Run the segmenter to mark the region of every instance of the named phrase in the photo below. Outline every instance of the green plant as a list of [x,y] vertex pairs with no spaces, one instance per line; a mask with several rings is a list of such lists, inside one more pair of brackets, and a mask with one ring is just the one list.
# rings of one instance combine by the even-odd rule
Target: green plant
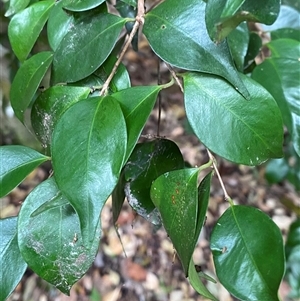
[[[74,283],[81,278],[93,262],[101,238],[100,213],[109,195],[113,200],[113,221],[117,220],[125,197],[138,214],[158,225],[162,222],[177,252],[186,275],[197,292],[212,300],[217,300],[208,290],[196,270],[192,255],[204,222],[209,200],[212,168],[220,180],[229,207],[217,222],[211,237],[211,246],[218,278],[231,294],[242,300],[278,300],[277,292],[284,273],[285,262],[283,241],[279,229],[267,215],[252,207],[234,205],[224,186],[212,153],[238,164],[257,165],[269,159],[283,157],[283,121],[289,132],[296,154],[300,154],[299,113],[295,89],[300,88],[297,80],[299,42],[293,38],[300,29],[279,30],[272,32],[272,41],[266,45],[273,55],[255,68],[255,59],[261,46],[261,38],[249,30],[245,21],[272,24],[276,19],[280,9],[280,1],[210,0],[206,3],[199,0],[165,0],[144,14],[144,1],[127,0],[119,1],[117,7],[122,17],[110,13],[104,0],[77,1],[67,0],[24,1],[10,0],[6,16],[11,17],[8,30],[11,47],[21,64],[11,87],[10,100],[16,116],[26,126],[25,110],[31,108],[31,123],[35,133],[45,149],[44,155],[23,145],[0,147],[1,171],[1,196],[6,195],[26,177],[32,170],[45,161],[52,160],[53,175],[34,189],[24,201],[19,216],[1,220],[2,240],[0,261],[2,268],[0,299],[4,300],[13,290],[22,277],[27,265],[40,276],[67,294]],[[206,147],[209,155],[209,162],[197,168],[186,168],[180,150],[174,142],[159,137],[147,143],[136,144],[161,90],[173,85],[176,80],[184,95],[186,116],[195,134]],[[163,85],[131,87],[129,74],[121,62],[128,45],[138,46],[138,31],[141,26],[151,48],[167,64],[174,79]],[[37,52],[31,51],[46,23],[49,50]],[[44,92],[38,91],[41,81],[51,73]],[[125,42],[120,34],[125,25],[129,37]],[[208,169],[207,175],[199,182],[199,173]],[[176,74],[173,67],[181,70]]]

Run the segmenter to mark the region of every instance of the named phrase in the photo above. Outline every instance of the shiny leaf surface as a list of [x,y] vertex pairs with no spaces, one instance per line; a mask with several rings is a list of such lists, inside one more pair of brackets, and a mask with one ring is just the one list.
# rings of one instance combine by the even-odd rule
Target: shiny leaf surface
[[47,24],[47,33],[49,44],[53,51],[56,51],[59,45],[63,38],[67,33],[70,29],[74,23],[75,19],[74,16],[63,9],[63,1],[60,1],[55,3],[55,5],[51,10],[49,14],[49,18]]
[[80,231],[80,225],[78,216],[70,204],[66,202],[61,206],[50,209],[36,216],[32,216],[33,212],[49,200],[54,201],[58,199],[65,199],[64,195],[60,192],[55,182],[54,178],[50,178],[39,185],[29,194],[22,206],[19,214],[18,225],[18,235],[19,247],[23,257],[33,271],[50,283],[54,285],[64,293],[69,295],[71,286],[85,274],[93,262],[98,249],[101,234],[100,221],[97,225],[97,229],[94,233],[93,241],[88,249],[84,247],[82,237]]
[[289,39],[278,39],[267,44],[272,53],[271,57],[266,59],[263,63],[256,67],[252,73],[252,77],[261,84],[272,94],[278,105],[281,111],[285,125],[286,125],[292,135],[293,144],[296,152],[300,157],[300,112],[299,75],[300,77],[299,68],[299,62],[300,44],[298,41]]
[[27,7],[30,2],[30,0],[10,0],[9,3],[9,7],[4,16],[7,17],[9,17],[22,10]]
[[247,53],[249,41],[249,31],[246,22],[242,23],[230,33],[227,39],[232,55],[238,70],[243,73],[244,67],[244,60]]
[[217,275],[220,281],[231,294],[242,300],[250,300],[279,301],[277,294],[278,289],[284,273],[284,255],[282,235],[279,229],[273,221],[265,214],[256,208],[243,206],[232,206],[226,210],[224,214],[220,217],[211,235],[211,248]]
[[172,141],[164,139],[160,139],[149,142],[137,144],[134,150],[124,168],[124,175],[126,183],[124,188],[127,200],[133,209],[140,215],[154,224],[160,224],[160,219],[150,196],[150,188],[153,181],[166,172],[184,168],[184,161],[181,153],[177,145]]
[[1,164],[0,175],[0,197],[3,197],[24,180],[26,176],[30,174],[35,168],[44,162],[50,159],[49,157],[45,156],[34,150],[30,148],[24,146],[18,145],[9,145],[5,146],[0,146],[0,160]]
[[208,32],[212,40],[219,42],[229,35],[229,33],[243,21],[249,21],[262,23],[270,25],[275,21],[279,13],[280,7],[280,0],[267,0],[263,2],[251,0],[238,1],[234,0],[211,0],[207,2],[205,19]]
[[249,97],[249,93],[241,80],[232,60],[227,42],[225,41],[217,45],[212,42],[207,33],[204,20],[205,8],[205,2],[196,0],[185,0],[181,1],[179,6],[176,0],[166,0],[148,13],[146,15],[143,31],[150,44],[154,52],[165,61],[172,65],[183,69],[208,73],[218,75],[229,81],[233,86],[238,88],[241,94],[245,97]]
[[[105,202],[117,184],[126,151],[127,138],[126,125],[122,111],[117,101],[109,95],[105,97],[95,97],[80,101],[69,108],[62,116],[54,129],[52,141],[52,153],[53,165],[55,176],[58,186],[67,197],[75,209],[79,216],[84,243],[87,248],[92,242],[96,228],[98,224],[100,212]],[[76,127],[76,135],[73,134]]]
[[0,283],[0,300],[5,300],[13,291],[21,280],[24,273],[27,267],[26,263],[22,257],[18,246],[17,231],[17,217],[12,217],[4,219],[0,219],[1,238],[0,243],[0,260],[1,264]]
[[74,82],[84,78],[93,73],[106,59],[111,52],[124,25],[126,20],[114,15],[103,13],[90,18],[86,17],[80,22],[72,27],[64,37],[58,47],[54,55],[52,81],[53,83],[66,82]]
[[51,63],[52,63],[53,55],[51,52],[41,52],[26,60],[24,63],[19,69],[12,83],[10,94],[10,98],[11,104],[14,110],[16,116],[22,123],[24,120],[24,112],[28,107],[32,100],[39,86]]
[[71,11],[77,11],[77,12],[89,10],[94,8],[102,4],[106,0],[84,0],[86,1],[78,0],[77,1],[71,0],[63,0],[62,3],[64,8]]
[[41,1],[33,4],[27,8],[14,15],[9,24],[8,31],[9,38],[13,51],[19,60],[22,62],[26,59],[35,43],[47,20],[49,15],[50,10],[54,4],[55,0],[49,0],[45,1]]
[[209,299],[214,301],[218,301],[218,299],[210,293],[210,292],[202,282],[195,268],[195,265],[192,258],[189,265],[188,275],[188,277],[191,284],[196,291],[203,296]]
[[68,108],[77,102],[82,99],[86,99],[90,92],[90,89],[86,87],[53,86],[41,93],[34,103],[32,110],[31,115],[32,126],[37,136],[42,143],[43,147],[47,148],[51,145],[51,141],[53,130],[57,122]]
[[139,86],[127,89],[126,89],[112,95],[119,103],[122,109],[125,119],[127,127],[128,137],[128,142],[126,154],[124,161],[127,161],[136,144],[146,122],[153,108],[157,98],[158,93],[162,88],[162,86]]
[[188,276],[188,270],[191,259],[198,237],[195,240],[195,230],[198,222],[197,218],[198,206],[198,200],[197,181],[199,168],[190,168],[168,172],[162,175],[154,181],[151,187],[151,199],[160,212],[163,224],[177,252],[183,266],[186,276]]
[[248,165],[256,165],[261,163],[270,158],[277,158],[282,156],[283,129],[281,115],[276,103],[271,95],[262,87],[254,81],[243,75],[240,76],[251,95],[251,100],[247,101],[224,80],[207,75],[192,73],[188,73],[184,75],[185,96],[185,106],[188,120],[196,135],[204,145],[220,156],[233,162]]

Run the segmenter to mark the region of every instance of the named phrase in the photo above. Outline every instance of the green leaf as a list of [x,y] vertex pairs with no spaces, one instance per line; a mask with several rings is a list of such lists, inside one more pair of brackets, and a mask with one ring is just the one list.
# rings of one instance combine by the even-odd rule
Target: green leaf
[[49,16],[49,18],[47,24],[47,33],[49,44],[53,51],[56,51],[59,45],[63,38],[67,33],[73,25],[75,20],[74,16],[63,9],[63,1],[58,1],[60,2],[55,2],[55,6],[51,9]]
[[126,155],[124,161],[126,162],[134,148],[142,131],[145,124],[148,119],[156,101],[158,93],[164,86],[137,86],[120,91],[112,95],[119,103],[122,109],[125,119],[127,127],[128,138]]
[[7,17],[9,17],[21,11],[27,7],[30,2],[30,0],[10,0],[9,3],[9,7],[4,16]]
[[[131,86],[130,79],[128,72],[125,66],[121,63],[118,68],[111,82],[110,83],[109,87],[112,92],[117,92],[130,87]],[[110,55],[99,69],[97,69],[94,73],[97,77],[101,79],[103,83],[106,81],[112,70],[118,58],[114,55]]]
[[266,167],[265,174],[265,176],[267,180],[270,184],[278,183],[282,181],[286,177],[288,173],[290,168],[288,164],[284,158],[279,158],[281,159],[274,159],[269,161]]
[[54,55],[50,52],[41,52],[26,60],[24,63],[19,69],[12,83],[10,93],[10,100],[16,116],[21,122],[24,122],[24,113],[27,108],[31,102],[39,86],[51,63]]
[[286,269],[286,275],[285,275],[288,280],[292,290],[289,295],[290,298],[300,298],[300,218],[299,218],[291,224],[285,248],[286,252],[286,262],[287,260]]
[[258,54],[262,46],[262,41],[260,37],[257,33],[253,32],[251,32],[249,38],[249,43],[247,51],[244,62],[246,68],[247,67],[253,62],[253,61]]
[[115,44],[123,26],[125,24],[126,20],[111,14],[104,13],[92,17],[83,19],[80,23],[74,25],[64,37],[58,47],[54,55],[52,79],[53,83],[66,82],[74,82],[84,78],[93,73],[106,59],[111,52]]
[[84,244],[87,247],[92,244],[96,228],[98,224],[100,212],[105,202],[116,186],[123,163],[126,151],[127,137],[125,120],[121,109],[117,101],[109,95],[105,97],[95,97],[80,101],[69,108],[62,116],[58,122],[54,130],[52,140],[52,151],[53,167],[58,186],[67,197],[75,209],[79,216]]
[[187,277],[190,262],[198,237],[195,239],[195,233],[198,221],[197,219],[198,207],[198,200],[197,181],[199,170],[198,168],[177,170],[165,173],[156,179],[151,186],[151,199],[159,211],[165,228],[177,252],[180,259],[186,275]]
[[8,31],[9,40],[13,50],[18,59],[22,62],[26,59],[35,43],[47,20],[49,15],[50,10],[54,4],[55,0],[49,0],[37,2],[13,16],[9,24]]
[[62,3],[64,8],[68,10],[77,12],[89,10],[94,8],[102,4],[106,0],[84,0],[86,1],[78,0],[63,0]]
[[262,85],[272,94],[280,109],[283,117],[284,122],[292,136],[294,147],[296,152],[300,157],[300,113],[299,109],[300,105],[299,82],[299,62],[300,44],[298,41],[289,39],[278,39],[267,44],[268,48],[272,51],[271,57],[266,59],[264,62],[255,68],[252,74],[252,78],[259,82]]
[[233,162],[248,165],[256,165],[261,163],[270,158],[277,158],[282,156],[283,131],[281,115],[276,103],[271,95],[262,87],[257,83],[246,76],[241,74],[241,78],[251,95],[251,100],[247,101],[224,80],[208,75],[192,73],[186,73],[184,76],[185,96],[185,105],[187,117],[194,132],[203,144],[217,154],[222,157]]
[[50,158],[41,154],[34,150],[24,146],[16,145],[9,145],[5,146],[0,146],[0,160],[1,164],[0,175],[0,198],[7,194],[20,183],[38,166],[42,163],[50,159]]
[[160,139],[149,142],[137,144],[134,150],[124,168],[124,175],[126,183],[124,188],[127,200],[133,209],[140,215],[149,221],[156,225],[161,223],[159,215],[150,197],[150,188],[153,181],[166,172],[184,168],[184,161],[181,153],[177,145],[172,141],[164,139]]
[[0,300],[5,300],[13,291],[21,280],[24,273],[27,267],[27,265],[20,253],[18,245],[17,232],[17,217],[12,217],[4,219],[0,219],[1,238],[0,243],[0,262],[1,266],[0,281]]
[[285,39],[285,38],[289,39],[293,39],[299,42],[300,42],[300,31],[299,29],[287,28],[281,28],[283,29],[278,29],[274,31],[271,32],[271,39],[272,41],[278,39]]
[[242,23],[230,33],[227,40],[234,60],[238,70],[242,72],[243,72],[244,68],[244,59],[247,53],[248,46],[249,42],[249,31],[246,22]]
[[255,301],[259,300],[270,301],[278,301],[277,292],[284,273],[284,253],[282,236],[280,230],[272,220],[265,214],[256,208],[243,206],[232,206],[221,216],[213,230],[211,237],[211,248],[217,275],[220,281],[230,293],[241,300]]
[[51,144],[51,141],[53,130],[57,122],[68,108],[80,100],[86,99],[90,92],[90,88],[85,87],[54,86],[41,93],[34,103],[31,114],[31,120],[32,126],[37,136],[42,143],[44,148],[48,148]]
[[195,263],[194,265],[193,259],[191,259],[188,272],[189,278],[190,283],[197,292],[203,296],[211,300],[218,301],[218,299],[210,293],[206,287],[202,282],[195,268]]
[[263,2],[259,1],[247,0],[240,1],[232,0],[211,0],[207,2],[205,19],[206,25],[209,35],[213,41],[219,42],[229,35],[229,33],[243,21],[249,21],[270,24],[274,23],[279,13],[280,7],[280,0],[267,0]]
[[19,214],[18,227],[18,233],[19,247],[23,257],[33,271],[48,282],[54,285],[64,293],[68,295],[72,285],[82,277],[90,267],[94,259],[98,249],[101,233],[100,222],[99,222],[91,244],[89,248],[84,248],[82,237],[80,233],[80,226],[78,216],[70,204],[66,202],[62,206],[53,208],[33,217],[32,213],[42,205],[50,200],[65,199],[65,197],[59,190],[55,182],[54,178],[50,178],[39,185],[29,194],[22,206]]
[[125,192],[124,190],[126,182],[124,175],[124,169],[123,169],[120,175],[119,180],[112,194],[112,210],[113,224],[116,224],[117,221],[122,208],[123,204],[125,200]]
[[249,98],[249,93],[243,84],[235,67],[231,57],[229,48],[226,41],[216,45],[211,41],[207,33],[204,20],[205,8],[205,2],[196,0],[185,0],[181,1],[179,6],[177,0],[166,0],[148,13],[146,15],[143,31],[150,44],[154,52],[165,61],[176,67],[188,70],[208,73],[218,75],[229,81],[233,86],[238,88],[240,92],[245,98]]
[[300,25],[300,12],[299,12],[295,9],[289,6],[283,5],[281,5],[280,10],[278,17],[274,23],[275,24],[269,25],[271,26],[263,25],[263,29],[266,31],[272,31],[283,28],[290,28],[299,29]]

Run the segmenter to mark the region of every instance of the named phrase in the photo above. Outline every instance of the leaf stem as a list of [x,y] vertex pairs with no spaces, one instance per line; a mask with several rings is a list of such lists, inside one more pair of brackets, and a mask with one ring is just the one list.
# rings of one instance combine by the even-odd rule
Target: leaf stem
[[138,30],[140,26],[140,25],[144,24],[144,0],[138,0],[138,4],[137,15],[135,19],[136,20],[131,32],[126,42],[125,43],[123,48],[110,74],[107,79],[103,85],[103,87],[100,93],[100,96],[106,95],[108,90],[109,85],[115,74],[132,40],[134,36]]
[[181,92],[184,93],[184,90],[181,82],[173,69],[170,65],[166,63],[166,65],[172,76],[173,77],[180,88]]
[[222,189],[224,193],[225,199],[225,200],[229,202],[232,207],[234,204],[231,198],[228,194],[222,179],[218,170],[215,157],[212,154],[209,150],[208,148],[207,151],[209,157],[212,162],[214,169],[216,173]]

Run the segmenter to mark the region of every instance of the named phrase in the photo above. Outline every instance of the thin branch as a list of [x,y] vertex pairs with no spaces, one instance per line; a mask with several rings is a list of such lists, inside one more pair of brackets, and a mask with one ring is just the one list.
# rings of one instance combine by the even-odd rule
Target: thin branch
[[216,160],[215,158],[209,150],[207,148],[207,152],[209,157],[212,162],[214,169],[216,173],[222,189],[224,193],[225,199],[227,201],[232,205],[233,205],[233,202],[231,198],[228,194],[222,179],[217,167]]
[[170,65],[166,63],[166,65],[172,76],[173,77],[180,88],[181,92],[184,93],[184,90],[181,82],[173,69]]
[[116,62],[110,74],[104,84],[100,93],[100,96],[106,95],[109,87],[109,85],[115,74],[132,40],[134,36],[138,30],[140,26],[140,25],[144,24],[144,0],[138,0],[138,6],[136,20],[132,30]]

